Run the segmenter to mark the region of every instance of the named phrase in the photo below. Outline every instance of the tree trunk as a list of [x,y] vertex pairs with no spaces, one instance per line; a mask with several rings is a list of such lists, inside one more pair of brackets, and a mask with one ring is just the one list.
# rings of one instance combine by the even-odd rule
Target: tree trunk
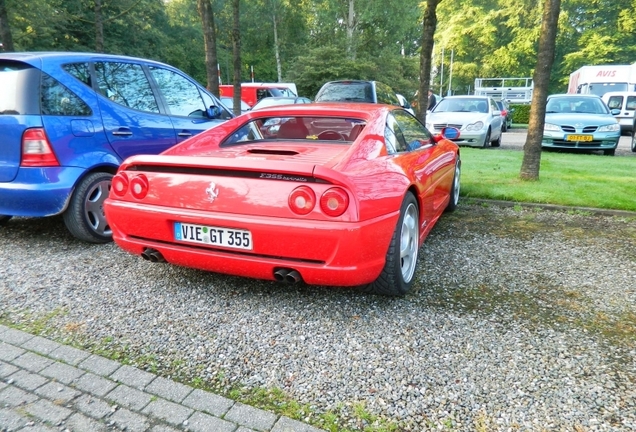
[[356,25],[354,5],[354,0],[349,0],[348,5],[349,5],[348,12],[346,32],[347,34],[347,42],[346,48],[348,57],[354,61],[356,57],[356,52],[354,44],[354,33]]
[[234,115],[241,115],[241,68],[240,45],[240,7],[240,0],[232,0],[233,23],[232,34],[233,56],[233,84],[234,88],[233,105]]
[[205,59],[207,85],[207,89],[211,91],[214,95],[219,96],[219,79],[218,62],[216,44],[216,31],[214,17],[214,12],[210,0],[197,0],[197,6],[202,22],[204,37]]
[[537,62],[533,77],[534,87],[529,120],[528,132],[524,148],[524,154],[520,172],[520,179],[535,181],[539,179],[541,155],[541,145],[545,120],[546,103],[552,66],[554,61],[556,39],[561,0],[544,0],[541,30],[538,49]]
[[0,51],[11,52],[15,51],[8,19],[8,13],[6,7],[5,0],[0,0]]
[[95,20],[95,42],[96,52],[100,53],[104,53],[104,38],[103,21],[101,5],[101,0],[95,0],[94,6]]
[[426,111],[428,104],[428,91],[430,87],[430,82],[432,63],[432,55],[434,44],[434,36],[436,29],[437,20],[436,13],[436,8],[441,0],[427,0],[423,16],[423,24],[421,44],[420,63],[420,78],[417,103],[417,115],[421,122],[425,124],[426,120]]
[[278,82],[282,82],[282,70],[280,56],[280,51],[278,37],[277,20],[277,16],[275,12],[272,16],[273,23],[274,37],[275,59],[276,62]]

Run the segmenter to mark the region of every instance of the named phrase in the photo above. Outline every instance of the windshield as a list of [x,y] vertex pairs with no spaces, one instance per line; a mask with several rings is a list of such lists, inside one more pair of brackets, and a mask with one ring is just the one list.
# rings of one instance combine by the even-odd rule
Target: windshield
[[470,98],[446,98],[439,102],[431,112],[471,112],[488,113],[488,100],[483,98]]
[[578,113],[601,114],[607,114],[609,113],[608,109],[601,99],[590,97],[584,97],[568,96],[566,97],[553,97],[548,99],[546,107],[546,113]]
[[627,91],[628,87],[627,83],[592,83],[590,84],[583,84],[580,89],[579,93],[588,94],[594,94],[599,96],[603,96],[606,92],[621,91]]

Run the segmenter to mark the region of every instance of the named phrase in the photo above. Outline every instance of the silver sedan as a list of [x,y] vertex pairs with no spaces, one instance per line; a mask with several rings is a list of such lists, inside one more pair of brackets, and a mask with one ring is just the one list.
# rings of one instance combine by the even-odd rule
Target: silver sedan
[[440,133],[444,127],[454,127],[460,130],[460,137],[454,141],[459,145],[463,145],[475,147],[487,147],[491,145],[498,148],[501,144],[502,128],[504,119],[496,103],[492,98],[483,96],[448,96],[440,101],[427,115],[426,120],[428,129],[433,133]]

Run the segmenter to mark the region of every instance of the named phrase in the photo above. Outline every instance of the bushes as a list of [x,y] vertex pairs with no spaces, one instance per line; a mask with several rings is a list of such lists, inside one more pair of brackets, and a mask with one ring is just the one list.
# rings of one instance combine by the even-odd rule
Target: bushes
[[527,124],[529,123],[530,104],[511,104],[510,108],[514,110],[512,114],[512,123]]

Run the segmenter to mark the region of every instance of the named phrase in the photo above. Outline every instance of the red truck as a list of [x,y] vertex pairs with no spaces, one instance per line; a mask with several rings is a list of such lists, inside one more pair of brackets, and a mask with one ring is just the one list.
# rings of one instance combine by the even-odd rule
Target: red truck
[[[264,83],[241,83],[241,99],[251,107],[257,102],[265,97],[288,96],[297,96],[287,87],[288,86]],[[219,88],[221,96],[233,97],[234,93],[234,85],[220,85]]]

